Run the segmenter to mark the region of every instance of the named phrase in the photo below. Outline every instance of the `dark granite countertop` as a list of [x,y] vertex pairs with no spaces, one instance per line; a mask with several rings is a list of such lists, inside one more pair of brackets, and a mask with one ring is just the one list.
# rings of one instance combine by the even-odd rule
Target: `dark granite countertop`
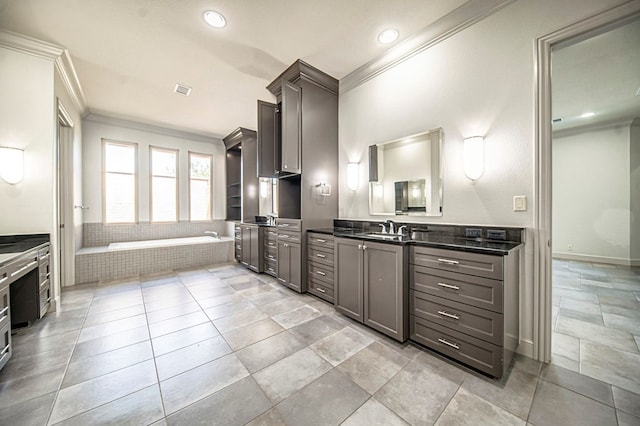
[[31,250],[49,243],[49,234],[29,234],[27,235],[8,235],[0,236],[0,266],[5,266],[25,253]]

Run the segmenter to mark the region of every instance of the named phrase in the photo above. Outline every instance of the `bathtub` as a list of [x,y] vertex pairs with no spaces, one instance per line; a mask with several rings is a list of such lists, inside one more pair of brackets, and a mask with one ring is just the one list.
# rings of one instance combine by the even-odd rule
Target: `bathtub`
[[107,247],[107,251],[119,251],[126,250],[143,249],[161,247],[167,247],[185,245],[199,244],[216,243],[220,241],[231,241],[232,237],[195,236],[197,237],[188,237],[164,239],[137,241],[112,243]]
[[234,261],[234,237],[195,236],[191,237],[111,243],[107,246],[82,248],[76,253],[75,284],[95,282],[137,277],[143,275],[193,268],[203,267],[230,262]]

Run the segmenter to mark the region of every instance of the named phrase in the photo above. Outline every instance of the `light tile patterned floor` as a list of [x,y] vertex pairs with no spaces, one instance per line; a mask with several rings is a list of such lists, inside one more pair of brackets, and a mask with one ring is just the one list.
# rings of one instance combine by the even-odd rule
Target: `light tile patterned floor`
[[[410,344],[398,344],[334,312],[333,307],[311,296],[300,295],[282,287],[266,275],[256,275],[232,264],[205,270],[181,272],[168,276],[71,288],[64,292],[59,310],[14,336],[14,357],[0,375],[0,425],[93,424],[333,425],[474,424],[482,425],[635,424],[640,423],[640,398],[637,394],[553,365],[542,366],[531,359],[518,356],[507,381],[496,382]],[[577,339],[584,345],[584,363],[597,367],[601,342]]]
[[552,363],[635,393],[640,393],[640,268],[631,268],[574,261],[553,260],[553,310]]

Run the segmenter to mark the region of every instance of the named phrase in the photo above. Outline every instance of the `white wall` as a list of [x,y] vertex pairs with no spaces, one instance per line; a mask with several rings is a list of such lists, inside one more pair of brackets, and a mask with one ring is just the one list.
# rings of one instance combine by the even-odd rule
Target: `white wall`
[[[535,91],[534,42],[537,38],[622,2],[612,0],[517,1],[493,15],[407,60],[340,96],[339,111],[339,170],[342,177],[346,176],[346,164],[351,161],[366,163],[368,145],[439,127],[443,128],[443,217],[414,218],[427,222],[519,226],[528,228],[520,306],[522,351],[531,355],[533,335],[533,217],[534,173],[534,95]],[[463,172],[463,138],[476,135],[485,135],[486,157],[484,175],[474,183],[466,179]],[[342,218],[375,219],[368,215],[368,187],[364,185],[354,192],[347,189],[345,179],[341,177],[339,213]],[[529,209],[525,212],[512,212],[513,195],[526,195],[529,201]],[[360,182],[367,182],[366,167],[361,167]]]
[[620,264],[628,264],[630,257],[630,131],[628,123],[604,129],[588,130],[559,137],[553,136],[552,149],[553,166],[552,195],[553,250],[554,256]]
[[84,212],[84,223],[102,223],[102,139],[138,143],[138,193],[139,201],[138,210],[138,222],[146,222],[150,221],[149,202],[149,146],[179,149],[179,221],[189,221],[188,192],[188,178],[189,174],[188,151],[214,155],[213,169],[214,185],[214,220],[221,220],[225,219],[224,204],[225,200],[224,161],[225,148],[221,140],[212,138],[209,142],[205,142],[201,136],[194,136],[190,140],[186,134],[179,136],[172,135],[172,131],[162,134],[161,128],[151,132],[152,126],[139,126],[132,128],[129,122],[123,122],[102,117],[88,116],[83,122],[82,130],[83,134],[83,203],[90,208]]
[[635,266],[640,266],[640,118],[636,118],[632,123],[630,127],[630,203],[631,215],[630,226],[631,230],[630,235],[630,257]]

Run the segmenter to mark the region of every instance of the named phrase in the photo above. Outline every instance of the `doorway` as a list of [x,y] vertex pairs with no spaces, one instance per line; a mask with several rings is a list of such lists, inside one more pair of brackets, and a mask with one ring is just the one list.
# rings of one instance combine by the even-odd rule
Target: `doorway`
[[[70,116],[58,98],[57,105],[57,130],[56,134],[57,144],[57,195],[58,233],[57,237],[59,257],[59,269],[58,276],[60,287],[74,285],[75,267],[74,221],[73,166],[73,152],[74,124]],[[52,296],[57,299],[58,294]]]
[[[640,380],[634,367],[640,360],[638,325],[622,319],[622,312],[637,315],[635,285],[640,289],[640,271],[628,268],[637,256],[633,251],[631,217],[634,213],[629,189],[633,185],[631,143],[634,117],[640,116],[640,111],[629,111],[626,116],[614,114],[614,107],[622,106],[622,100],[614,101],[607,108],[595,101],[591,107],[586,101],[562,104],[564,92],[579,101],[581,96],[596,94],[597,101],[604,101],[606,96],[596,93],[604,87],[606,68],[613,65],[619,73],[621,64],[608,57],[614,49],[593,47],[615,36],[634,37],[639,28],[640,6],[637,2],[622,5],[537,40],[537,196],[536,224],[539,242],[535,255],[536,293],[534,351],[539,360],[556,362],[564,367],[637,393],[640,388]],[[567,81],[562,81],[562,56],[573,56],[584,63],[571,73]],[[586,84],[581,75],[591,74],[599,76]],[[619,196],[623,191],[626,204],[609,198]],[[612,91],[624,79],[620,76],[608,89]],[[627,98],[637,105],[635,95],[638,85]],[[640,75],[639,65],[632,65],[634,75]],[[584,120],[594,119],[591,125],[583,126]],[[617,173],[618,185],[610,183]],[[622,298],[624,290],[628,290],[629,299]],[[553,86],[550,80],[553,60]],[[558,330],[558,319],[564,318],[562,324]],[[599,203],[600,210],[593,212]]]

